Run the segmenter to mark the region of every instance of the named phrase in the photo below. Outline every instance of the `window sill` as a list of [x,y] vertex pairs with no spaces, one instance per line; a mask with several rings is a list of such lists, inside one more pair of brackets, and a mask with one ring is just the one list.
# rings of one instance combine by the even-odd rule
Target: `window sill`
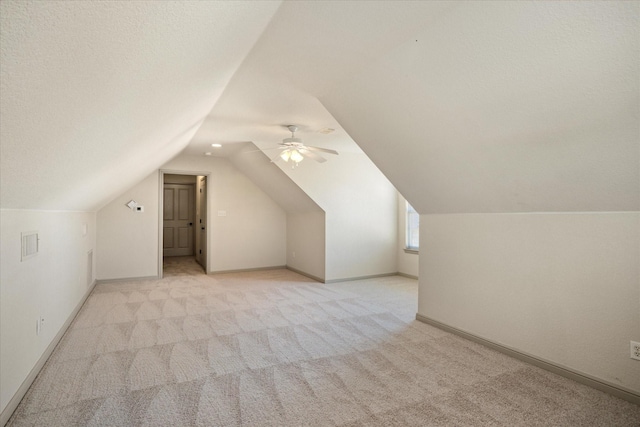
[[404,248],[404,252],[410,254],[419,254],[419,250],[417,249]]

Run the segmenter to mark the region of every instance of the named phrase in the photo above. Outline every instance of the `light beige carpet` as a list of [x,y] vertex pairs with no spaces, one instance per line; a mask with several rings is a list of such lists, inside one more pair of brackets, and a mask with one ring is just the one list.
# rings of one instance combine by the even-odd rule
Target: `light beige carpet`
[[98,285],[8,424],[12,426],[333,426],[640,426],[640,407],[524,363],[414,320],[416,310],[417,282],[400,276],[324,285],[286,270],[204,276],[192,259],[173,259],[166,264],[164,279]]

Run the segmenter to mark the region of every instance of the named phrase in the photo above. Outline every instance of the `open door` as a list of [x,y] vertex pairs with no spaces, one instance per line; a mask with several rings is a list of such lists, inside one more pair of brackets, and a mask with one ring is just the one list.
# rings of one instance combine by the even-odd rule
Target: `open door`
[[196,260],[203,268],[206,273],[207,269],[206,263],[207,259],[207,237],[207,176],[197,176],[196,210],[197,208],[196,217]]

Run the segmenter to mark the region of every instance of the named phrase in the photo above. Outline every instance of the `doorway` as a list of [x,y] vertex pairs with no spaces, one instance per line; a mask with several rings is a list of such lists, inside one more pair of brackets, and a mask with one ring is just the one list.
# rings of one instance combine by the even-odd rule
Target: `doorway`
[[166,180],[164,185],[163,210],[163,257],[188,256],[193,256],[195,251],[194,244],[194,230],[195,212],[194,197],[195,189],[193,184],[180,184],[166,183]]
[[165,262],[190,259],[198,263],[203,271],[207,271],[207,261],[206,252],[207,232],[206,228],[207,220],[207,196],[206,176],[174,173],[162,173],[161,208],[161,263],[163,270]]

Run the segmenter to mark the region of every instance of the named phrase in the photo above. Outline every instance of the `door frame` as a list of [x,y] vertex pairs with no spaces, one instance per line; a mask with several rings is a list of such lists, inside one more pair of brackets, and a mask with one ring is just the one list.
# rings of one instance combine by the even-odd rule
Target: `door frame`
[[[158,202],[158,246],[157,250],[158,262],[158,277],[163,279],[163,239],[164,195],[164,174],[171,174],[197,176],[205,176],[207,180],[207,187],[206,192],[207,204],[206,209],[207,221],[210,213],[209,206],[211,198],[210,171],[191,171],[167,169],[159,169]],[[210,252],[208,247],[211,240],[211,233],[209,225],[210,221],[207,222],[206,237],[207,251],[205,259],[205,274],[209,273],[209,257]]]

